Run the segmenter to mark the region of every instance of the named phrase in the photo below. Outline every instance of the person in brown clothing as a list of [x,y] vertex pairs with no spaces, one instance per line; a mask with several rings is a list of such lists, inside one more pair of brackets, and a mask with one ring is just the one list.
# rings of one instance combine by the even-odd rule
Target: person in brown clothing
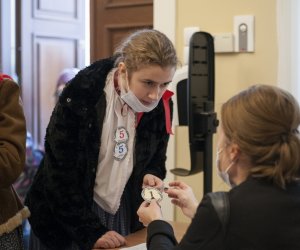
[[0,249],[7,250],[16,250],[23,249],[22,236],[22,220],[30,216],[28,208],[23,206],[12,185],[21,173],[25,163],[25,151],[26,129],[26,124],[20,99],[19,87],[9,76],[0,74]]

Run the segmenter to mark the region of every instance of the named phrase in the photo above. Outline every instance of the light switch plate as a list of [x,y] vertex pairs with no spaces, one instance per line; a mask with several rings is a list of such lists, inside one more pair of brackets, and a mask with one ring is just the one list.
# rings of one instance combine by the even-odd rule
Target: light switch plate
[[234,16],[234,51],[237,52],[254,52],[254,16],[252,15],[241,15],[239,16]]
[[200,28],[198,27],[185,27],[184,30],[184,46],[189,46],[190,40],[193,34],[196,32],[200,31]]
[[233,34],[231,33],[219,33],[213,35],[214,39],[214,47],[215,53],[229,53],[234,51],[234,43]]

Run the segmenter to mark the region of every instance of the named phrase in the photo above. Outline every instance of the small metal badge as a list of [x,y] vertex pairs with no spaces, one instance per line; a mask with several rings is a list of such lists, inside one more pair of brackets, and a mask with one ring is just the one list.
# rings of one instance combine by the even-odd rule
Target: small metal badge
[[152,187],[145,187],[142,191],[142,193],[141,194],[144,200],[150,203],[152,199],[154,199],[158,202],[159,202],[163,199],[163,195],[161,191],[159,189]]
[[127,130],[126,131],[125,127],[118,127],[115,132],[115,136],[114,140],[118,143],[123,142],[127,142],[129,139],[129,134]]
[[124,142],[119,142],[121,143],[116,143],[114,150],[114,154],[113,155],[116,160],[121,161],[125,157],[128,152],[128,148],[126,143]]

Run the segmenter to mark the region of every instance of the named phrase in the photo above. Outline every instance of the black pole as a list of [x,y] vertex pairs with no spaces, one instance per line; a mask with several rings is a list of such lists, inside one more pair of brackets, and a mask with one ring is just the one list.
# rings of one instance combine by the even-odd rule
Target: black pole
[[204,151],[205,151],[204,155],[205,155],[204,159],[203,174],[203,186],[204,194],[206,194],[210,192],[212,192],[212,150],[212,134],[208,134],[206,137],[205,142],[205,147]]

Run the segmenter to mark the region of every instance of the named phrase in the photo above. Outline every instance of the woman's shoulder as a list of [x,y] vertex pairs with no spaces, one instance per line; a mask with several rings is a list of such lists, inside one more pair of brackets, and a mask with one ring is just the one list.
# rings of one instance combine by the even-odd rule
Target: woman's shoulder
[[256,178],[250,177],[244,182],[230,190],[229,195],[231,206],[243,207],[252,206],[259,207],[277,203],[283,204],[291,199],[291,196],[294,196],[295,198],[299,197],[300,193],[300,185],[293,185],[288,187],[284,189],[278,186],[270,180],[266,178]]
[[19,88],[18,84],[11,78],[7,75],[4,75],[0,73],[0,89],[11,90],[18,90]]
[[93,63],[89,66],[79,71],[77,75],[68,83],[61,94],[59,102],[68,106],[74,106],[83,107],[94,106],[95,104],[103,94],[104,86],[105,88],[106,77],[113,67],[114,59],[108,58]]
[[21,101],[19,97],[20,96],[20,92],[19,85],[14,81],[10,78],[5,78],[0,75],[0,103],[1,107],[3,105],[7,106],[10,102],[10,104],[14,103],[18,105],[18,107],[21,103],[19,102]]
[[94,62],[88,66],[80,70],[74,78],[69,82],[67,86],[74,86],[75,88],[82,89],[87,89],[87,88],[99,85],[99,82],[105,82],[106,78],[108,74],[114,66],[114,59],[112,58],[107,58],[105,59],[99,60]]

